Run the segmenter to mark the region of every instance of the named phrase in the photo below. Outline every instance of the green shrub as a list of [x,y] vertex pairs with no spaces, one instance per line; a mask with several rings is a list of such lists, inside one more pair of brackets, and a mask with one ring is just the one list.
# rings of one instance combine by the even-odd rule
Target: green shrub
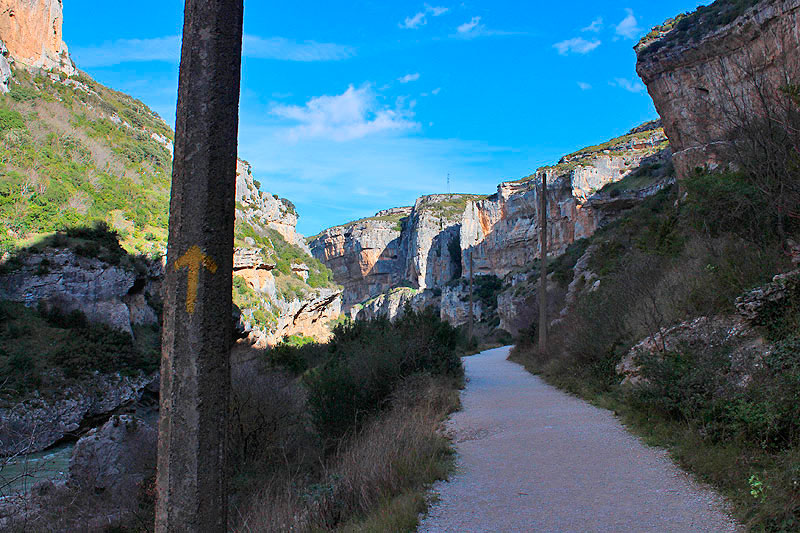
[[457,330],[441,320],[435,311],[428,310],[417,313],[407,307],[404,315],[393,323],[384,319],[343,324],[335,327],[333,340],[327,345],[306,344],[297,348],[285,343],[268,352],[271,364],[284,366],[296,373],[305,372],[304,382],[308,390],[310,412],[315,425],[322,436],[331,442],[360,427],[376,412],[385,408],[392,393],[403,379],[417,373],[427,373],[461,379],[463,372],[458,351],[460,335]]
[[13,129],[23,129],[26,127],[25,122],[21,114],[15,111],[7,109],[0,109],[0,132],[1,132]]
[[563,286],[567,286],[573,281],[575,264],[584,254],[589,244],[589,240],[584,238],[577,240],[570,245],[564,253],[548,265],[548,274],[552,273],[556,281]]

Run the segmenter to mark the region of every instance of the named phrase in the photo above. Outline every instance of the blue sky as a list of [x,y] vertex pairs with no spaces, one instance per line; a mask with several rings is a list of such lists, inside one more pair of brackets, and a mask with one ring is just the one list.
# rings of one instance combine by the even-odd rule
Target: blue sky
[[[421,195],[446,191],[449,172],[452,192],[492,193],[500,181],[520,178],[576,149],[614,137],[657,115],[651,101],[635,72],[634,43],[653,26],[678,13],[695,9],[698,1],[558,2],[539,3],[502,0],[395,2],[380,0],[272,2],[245,0],[245,41],[239,141],[240,156],[251,162],[262,189],[291,199],[300,213],[299,230],[307,235],[393,206],[410,205]],[[64,37],[79,68],[105,84],[138,97],[174,125],[183,1],[171,0],[104,3],[100,10],[95,0],[65,0]]]

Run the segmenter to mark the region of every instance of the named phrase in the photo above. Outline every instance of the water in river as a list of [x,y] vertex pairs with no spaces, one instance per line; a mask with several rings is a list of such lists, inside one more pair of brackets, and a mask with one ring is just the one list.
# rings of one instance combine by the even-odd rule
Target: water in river
[[45,479],[56,480],[65,480],[68,474],[69,462],[74,443],[66,443],[41,452],[15,458],[8,461],[0,457],[0,499],[16,494],[27,492],[37,482]]

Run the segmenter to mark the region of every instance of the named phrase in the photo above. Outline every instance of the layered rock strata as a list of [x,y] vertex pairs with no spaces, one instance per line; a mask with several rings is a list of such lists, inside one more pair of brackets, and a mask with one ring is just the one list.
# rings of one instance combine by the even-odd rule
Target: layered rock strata
[[637,46],[637,70],[652,97],[674,152],[675,164],[679,177],[686,177],[697,167],[726,167],[733,159],[734,144],[754,117],[766,116],[765,107],[779,105],[780,88],[800,80],[800,0],[765,0],[758,3],[727,24],[720,25],[719,21],[735,7],[731,2],[719,1],[662,29],[657,29]]
[[332,271],[337,282],[344,286],[343,303],[345,310],[385,291],[402,282],[406,269],[406,261],[408,232],[402,231],[413,208],[409,207],[380,212],[373,217],[323,231],[311,241],[310,246],[313,255],[327,265]]

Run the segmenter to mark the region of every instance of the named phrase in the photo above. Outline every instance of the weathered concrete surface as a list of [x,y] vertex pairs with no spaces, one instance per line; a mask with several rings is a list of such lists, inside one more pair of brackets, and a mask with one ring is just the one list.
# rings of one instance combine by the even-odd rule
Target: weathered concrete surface
[[243,0],[209,0],[201,2],[186,2],[177,113],[166,276],[162,351],[156,525],[157,532],[192,531],[223,532],[227,529],[226,433],[230,378],[229,352],[232,342],[232,284],[238,117],[241,70]]
[[662,533],[715,532],[737,531],[737,525],[724,513],[724,502],[719,496],[693,481],[670,461],[665,451],[647,446],[627,432],[610,412],[593,407],[546,384],[517,365],[506,360],[509,348],[501,348],[464,359],[469,382],[462,396],[463,410],[453,416],[450,426],[459,456],[458,472],[450,482],[438,483],[435,488],[441,498],[423,521],[420,532],[609,532],[628,531]]

